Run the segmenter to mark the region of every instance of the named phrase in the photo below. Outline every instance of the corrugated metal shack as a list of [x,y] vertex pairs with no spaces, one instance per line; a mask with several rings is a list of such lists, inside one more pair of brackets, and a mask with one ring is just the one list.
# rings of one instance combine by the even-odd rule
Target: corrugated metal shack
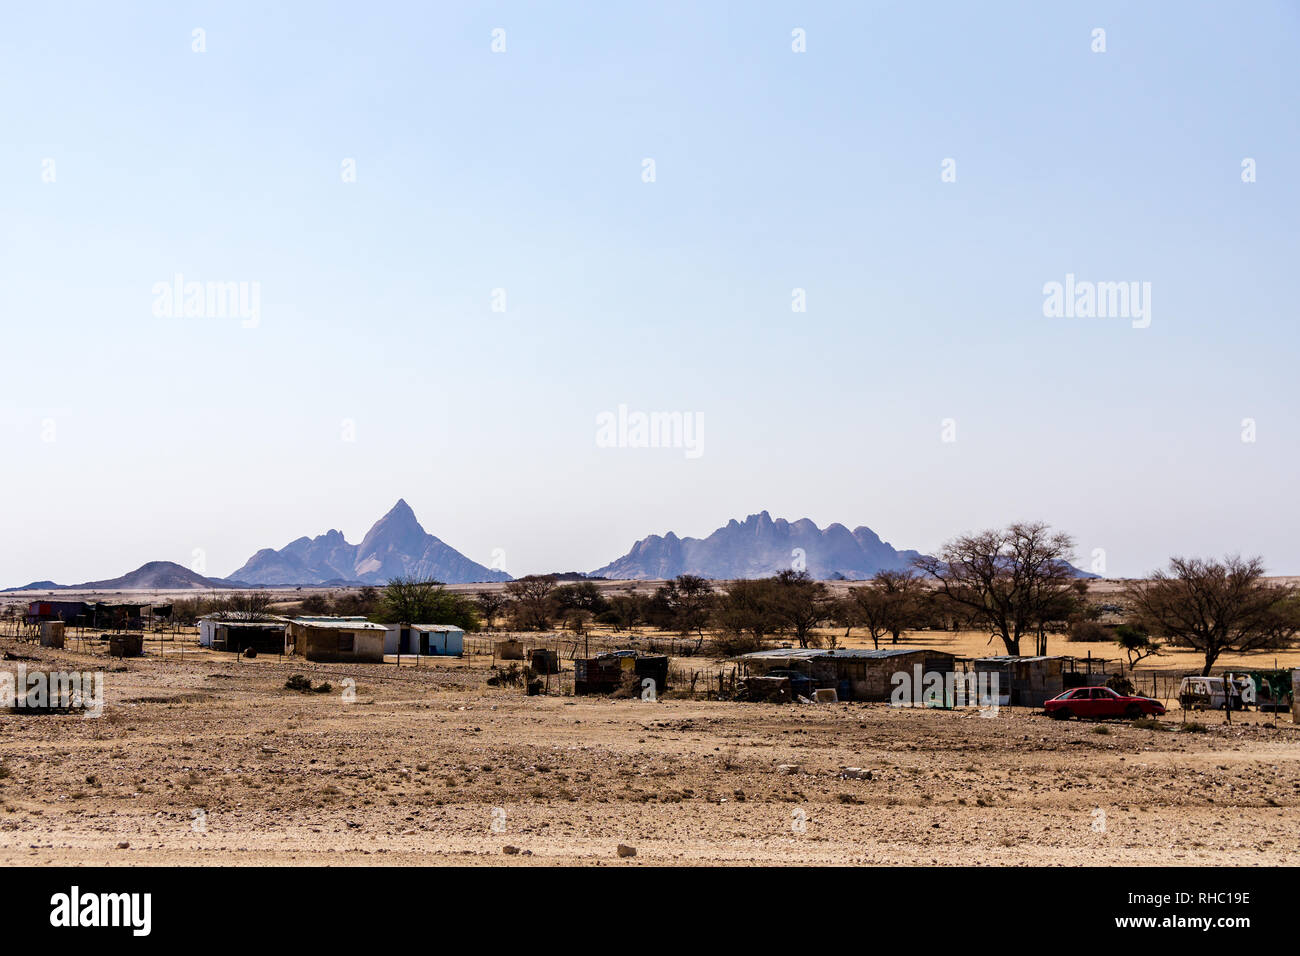
[[1064,673],[1064,658],[1055,656],[1025,656],[1004,655],[978,658],[972,662],[976,673],[995,673],[998,677],[1000,706],[1041,706],[1046,700],[1063,692],[1065,688]]
[[146,610],[151,606],[139,604],[113,604],[101,602],[63,601],[44,600],[30,602],[25,618],[30,625],[50,621],[63,621],[66,625],[95,629],[139,630],[143,625]]
[[388,624],[384,645],[384,653],[438,656],[463,656],[464,630],[458,626],[446,624],[403,624]]
[[81,601],[34,601],[29,604],[26,614],[26,619],[29,624],[36,624],[45,622],[60,621],[68,625],[90,625],[95,606]]
[[669,659],[666,655],[650,655],[628,650],[601,654],[591,658],[574,660],[575,694],[609,694],[627,686],[639,695],[641,686],[646,678],[654,679],[656,696],[666,691]]
[[383,662],[386,627],[370,622],[363,617],[320,617],[297,617],[287,622],[285,627],[284,650],[285,655],[298,655],[312,661],[345,662]]
[[937,673],[945,675],[954,671],[955,655],[931,649],[890,647],[878,649],[844,649],[792,648],[761,651],[743,655],[739,658],[748,673],[762,676],[778,670],[789,670],[808,675],[816,687],[835,689],[840,700],[874,701],[889,701],[896,685],[895,674],[905,673],[915,681],[917,674]]
[[251,647],[258,653],[281,653],[284,649],[286,622],[284,618],[262,621],[249,621],[218,614],[201,618],[199,622],[199,646],[240,653]]
[[523,642],[513,638],[508,638],[494,643],[494,658],[502,660],[524,660]]

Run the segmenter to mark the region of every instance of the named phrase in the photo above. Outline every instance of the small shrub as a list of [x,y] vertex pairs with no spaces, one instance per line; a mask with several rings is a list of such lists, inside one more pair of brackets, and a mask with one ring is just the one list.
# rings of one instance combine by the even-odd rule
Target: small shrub
[[332,690],[332,686],[327,680],[314,687],[311,680],[302,674],[294,674],[285,682],[284,689],[305,693],[328,693]]
[[1109,642],[1114,639],[1110,631],[1099,623],[1085,620],[1076,622],[1071,625],[1068,635],[1068,640],[1072,642],[1095,643]]
[[1194,721],[1185,724],[1181,727],[1183,732],[1194,733],[1207,733],[1208,729],[1205,725]]
[[756,640],[750,633],[733,633],[723,632],[716,636],[712,642],[717,656],[726,657],[732,657],[765,649],[767,643]]
[[499,669],[497,673],[488,679],[487,683],[492,686],[508,686],[512,687],[525,686],[536,677],[531,666],[512,663],[506,667]]
[[1104,725],[1098,725],[1093,728],[1092,733],[1099,735],[1108,735],[1112,732],[1109,727]]
[[1132,682],[1129,678],[1118,675],[1111,675],[1106,682],[1106,686],[1124,696],[1134,696],[1134,687]]
[[1131,722],[1131,726],[1138,729],[1142,729],[1158,731],[1163,731],[1167,729],[1165,724],[1153,717],[1145,716]]

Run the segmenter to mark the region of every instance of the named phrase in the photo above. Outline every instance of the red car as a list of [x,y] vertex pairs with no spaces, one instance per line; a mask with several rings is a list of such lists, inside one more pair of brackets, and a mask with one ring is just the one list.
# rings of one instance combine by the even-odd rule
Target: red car
[[1119,718],[1134,719],[1147,715],[1164,715],[1167,709],[1158,701],[1144,697],[1120,695],[1109,687],[1095,686],[1076,688],[1065,692],[1045,702],[1044,707],[1047,714],[1057,719],[1082,718]]

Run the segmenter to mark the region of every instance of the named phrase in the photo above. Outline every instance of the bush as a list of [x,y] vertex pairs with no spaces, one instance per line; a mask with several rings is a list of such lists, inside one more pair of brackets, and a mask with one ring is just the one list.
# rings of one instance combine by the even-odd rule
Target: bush
[[1095,621],[1075,621],[1071,626],[1068,635],[1068,640],[1072,642],[1095,643],[1101,643],[1113,641],[1113,636],[1109,630]]
[[1111,675],[1106,682],[1106,686],[1124,696],[1134,696],[1134,687],[1131,680],[1120,675]]
[[517,663],[512,663],[506,667],[499,669],[496,674],[488,678],[487,683],[491,686],[525,686],[537,677],[530,665],[521,665]]
[[765,649],[766,642],[758,640],[750,633],[738,633],[724,632],[714,637],[712,643],[719,656],[730,657]]
[[290,690],[304,692],[309,692],[312,688],[312,681],[304,675],[300,674],[292,674],[286,681],[284,686],[286,690]]
[[1142,729],[1158,731],[1163,731],[1167,729],[1166,725],[1162,723],[1154,717],[1144,716],[1131,722],[1131,726],[1137,729]]

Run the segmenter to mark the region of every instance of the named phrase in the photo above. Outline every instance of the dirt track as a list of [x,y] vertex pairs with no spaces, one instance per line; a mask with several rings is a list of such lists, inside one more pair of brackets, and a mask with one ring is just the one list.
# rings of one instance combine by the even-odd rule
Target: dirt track
[[[1293,863],[1300,830],[1300,731],[1289,719],[1249,714],[1225,728],[1222,715],[1199,716],[1207,732],[1138,729],[1125,724],[1058,723],[1019,708],[987,720],[969,712],[895,710],[880,704],[769,705],[669,699],[658,702],[523,696],[518,690],[486,688],[487,668],[457,661],[398,672],[392,665],[314,665],[186,651],[186,660],[146,658],[107,674],[104,717],[0,715],[0,860],[6,863],[196,864],[285,863],[773,863],[1158,864]],[[103,657],[20,647],[20,652],[65,669],[103,667]],[[282,689],[293,671],[334,684],[329,694],[302,694]],[[356,681],[356,701],[344,703],[341,677]],[[870,771],[870,779],[844,779],[845,766]],[[616,857],[619,842],[637,848],[634,859]]]

